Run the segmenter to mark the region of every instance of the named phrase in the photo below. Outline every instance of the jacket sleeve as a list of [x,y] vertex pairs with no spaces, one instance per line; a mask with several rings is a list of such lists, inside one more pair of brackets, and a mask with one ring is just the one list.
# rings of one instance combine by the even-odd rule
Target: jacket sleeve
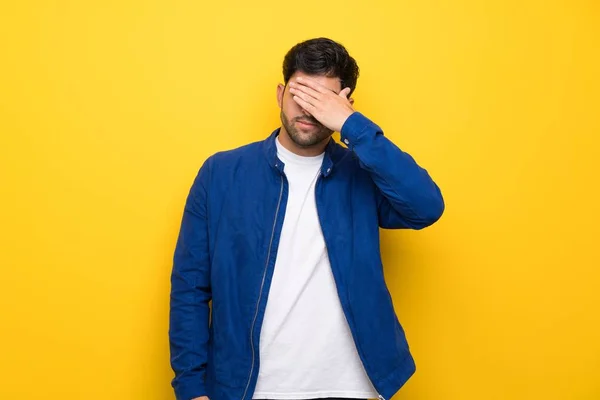
[[441,191],[425,169],[421,168],[410,155],[398,148],[395,144],[385,137],[381,128],[359,112],[354,112],[345,122],[340,131],[342,142],[356,154],[361,167],[369,172],[377,188],[377,197],[379,224],[382,228],[397,229],[401,228],[416,229],[422,229],[436,222],[443,213],[445,206]]
[[201,396],[207,395],[205,380],[209,334],[209,301],[212,297],[210,281],[210,263],[208,245],[207,202],[208,174],[208,160],[200,170],[189,192],[185,205],[179,234],[174,255],[171,279],[169,326],[170,360],[175,376],[171,383],[174,389],[177,400],[188,400]]

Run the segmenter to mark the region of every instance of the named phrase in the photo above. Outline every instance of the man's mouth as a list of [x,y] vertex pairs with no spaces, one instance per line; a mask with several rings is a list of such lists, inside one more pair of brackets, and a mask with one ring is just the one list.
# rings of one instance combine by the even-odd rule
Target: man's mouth
[[308,126],[316,126],[316,123],[311,122],[304,120],[297,120],[297,122],[303,125]]

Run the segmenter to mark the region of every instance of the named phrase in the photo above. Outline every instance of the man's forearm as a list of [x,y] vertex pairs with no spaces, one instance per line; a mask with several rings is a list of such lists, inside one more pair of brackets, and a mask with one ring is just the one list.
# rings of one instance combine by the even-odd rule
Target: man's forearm
[[432,224],[442,215],[444,208],[444,201],[439,188],[426,171],[416,163],[412,156],[404,152],[383,135],[381,128],[359,112],[355,112],[346,121],[341,130],[341,141],[358,156],[361,167],[368,171],[382,194],[398,214],[405,222],[406,227],[419,228]]

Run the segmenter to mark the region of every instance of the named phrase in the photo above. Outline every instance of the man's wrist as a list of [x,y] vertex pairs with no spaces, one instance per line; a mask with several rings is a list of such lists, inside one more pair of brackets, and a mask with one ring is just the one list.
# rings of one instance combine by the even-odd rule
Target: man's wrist
[[369,127],[373,127],[375,130],[379,130],[379,127],[361,113],[357,111],[355,111],[347,118],[340,130],[340,140],[351,150],[359,142],[362,135]]

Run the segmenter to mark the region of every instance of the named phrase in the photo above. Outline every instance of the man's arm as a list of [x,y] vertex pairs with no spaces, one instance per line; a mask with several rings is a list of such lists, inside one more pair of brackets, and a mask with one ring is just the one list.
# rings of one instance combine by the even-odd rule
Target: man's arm
[[290,89],[294,100],[326,127],[341,133],[341,139],[358,157],[361,167],[368,171],[378,189],[378,210],[380,226],[386,228],[405,228],[420,229],[432,224],[440,218],[445,207],[440,190],[423,168],[419,167],[410,155],[402,151],[384,136],[381,129],[363,115],[352,108],[353,100],[347,98],[351,89],[347,87],[336,94],[313,79],[299,77],[289,83]]
[[374,123],[359,112],[354,112],[345,121],[340,131],[342,141],[357,155],[361,167],[369,172],[378,189],[378,205],[379,223],[382,228],[399,228],[422,229],[436,222],[442,216],[445,206],[444,201],[439,188],[431,178],[425,169],[421,168],[410,155],[404,152],[383,135],[383,131]]
[[206,395],[205,376],[207,357],[207,346],[209,338],[209,307],[208,303],[211,298],[210,271],[210,263],[208,247],[207,198],[208,176],[208,160],[200,170],[191,188],[186,201],[179,235],[175,251],[171,279],[169,337],[171,366],[175,373],[172,383],[177,400],[189,400]]

